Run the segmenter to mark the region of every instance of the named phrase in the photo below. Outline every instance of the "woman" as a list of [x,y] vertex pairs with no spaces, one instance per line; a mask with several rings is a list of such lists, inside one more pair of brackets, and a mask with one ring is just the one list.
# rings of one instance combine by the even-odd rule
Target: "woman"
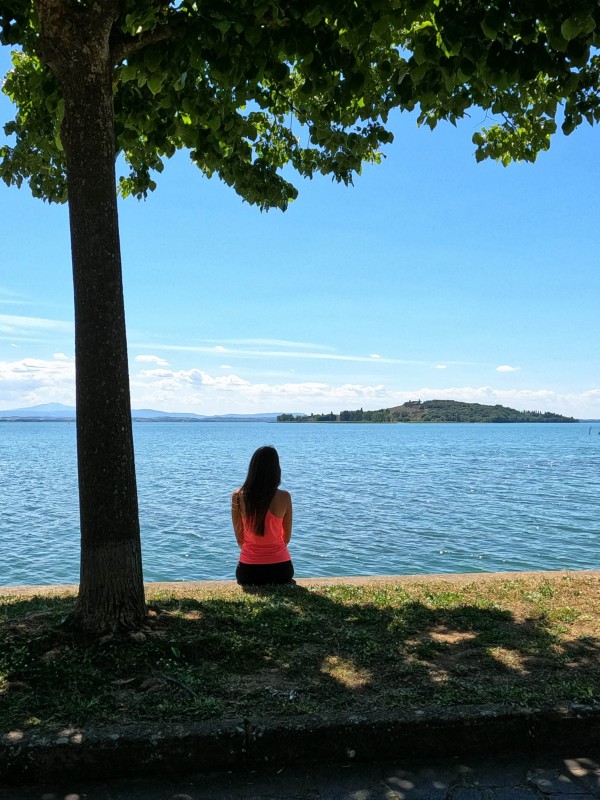
[[281,472],[278,454],[274,447],[264,446],[257,449],[251,459],[246,479],[243,485],[232,493],[232,520],[236,539],[241,551],[236,573],[237,582],[241,585],[257,585],[289,583],[293,579],[294,569],[287,546],[291,538],[292,524],[292,503],[290,493],[278,488],[281,481]]

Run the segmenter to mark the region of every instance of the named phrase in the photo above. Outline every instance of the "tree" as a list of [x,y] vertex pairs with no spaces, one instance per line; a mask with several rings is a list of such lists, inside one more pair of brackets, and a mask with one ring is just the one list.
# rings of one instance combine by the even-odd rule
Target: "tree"
[[156,186],[152,175],[181,147],[207,176],[217,174],[245,200],[262,208],[285,208],[298,192],[280,172],[288,163],[304,178],[320,172],[349,185],[364,162],[380,161],[379,147],[393,138],[386,126],[391,109],[419,110],[418,122],[434,127],[441,118],[454,123],[476,105],[499,120],[474,135],[477,158],[534,160],[539,151],[547,148],[561,113],[563,132],[600,118],[598,54],[600,12],[596,0],[485,0],[299,0],[0,0],[1,44],[17,47],[4,89],[18,107],[15,120],[6,126],[7,141],[0,149],[0,176],[10,185],[26,181],[35,197],[69,203],[75,302],[78,463],[82,538],[82,570],[76,617],[84,628],[95,631],[139,626],[145,615],[131,422],[116,196],[115,158],[120,155],[129,172],[117,181],[121,194],[142,197]]

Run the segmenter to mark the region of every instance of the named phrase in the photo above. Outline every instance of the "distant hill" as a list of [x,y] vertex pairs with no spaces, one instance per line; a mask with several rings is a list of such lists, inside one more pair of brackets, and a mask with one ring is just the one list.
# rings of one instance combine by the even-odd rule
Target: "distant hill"
[[[381,423],[400,422],[491,422],[499,423],[510,422],[579,422],[575,419],[550,412],[520,411],[499,405],[489,405],[442,400],[421,401],[410,401],[399,406],[371,411],[358,410],[318,415],[265,413],[251,414],[200,415],[184,412],[166,412],[150,409],[133,409],[132,414],[133,421],[146,422],[178,422],[182,423],[209,422],[373,422]],[[0,411],[0,422],[19,421],[54,422],[75,421],[75,408],[59,403],[50,403],[28,407]]]
[[160,422],[201,422],[205,423],[214,422],[257,422],[274,423],[279,415],[275,412],[260,413],[254,414],[233,414],[204,416],[200,415],[160,412],[154,412],[154,416],[148,411],[143,417],[138,410],[132,410],[132,417],[134,421]]
[[[149,409],[133,409],[132,414],[133,421],[156,422],[264,422],[275,422],[278,416],[277,412],[253,414],[233,414],[206,416],[191,413],[165,412]],[[49,403],[23,408],[4,410],[0,410],[0,421],[41,421],[46,422],[75,421],[75,408],[59,403]]]
[[0,410],[0,420],[5,421],[29,420],[42,421],[70,421],[75,419],[75,408],[59,403],[48,403],[29,407],[7,410]]
[[423,423],[445,422],[478,423],[560,422],[575,423],[580,420],[549,412],[521,411],[499,405],[488,405],[445,400],[410,401],[399,406],[373,411],[359,410],[308,416],[297,416],[290,414],[284,414],[277,417],[277,422],[357,422],[400,423],[404,422]]

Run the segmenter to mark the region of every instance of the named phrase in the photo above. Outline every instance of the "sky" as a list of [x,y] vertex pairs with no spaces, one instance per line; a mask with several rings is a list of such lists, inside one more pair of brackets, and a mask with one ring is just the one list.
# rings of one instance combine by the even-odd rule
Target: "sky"
[[[286,212],[262,212],[246,204],[217,178],[205,179],[182,152],[167,163],[156,190],[146,201],[123,200],[119,207],[133,407],[204,414],[275,412],[322,412],[390,407],[410,400],[445,399],[506,405],[521,410],[555,411],[580,418],[600,418],[600,194],[599,130],[585,126],[567,138],[559,134],[535,164],[476,163],[471,138],[484,120],[477,110],[456,128],[442,123],[435,131],[417,127],[414,115],[396,115],[391,122],[395,138],[381,165],[367,166],[350,189],[324,178],[295,181],[301,194]],[[53,402],[74,404],[73,302],[67,207],[44,204],[22,189],[0,186],[3,243],[0,252],[0,410]],[[10,101],[0,94],[0,126],[13,117]],[[0,48],[0,74],[9,69],[9,48]]]

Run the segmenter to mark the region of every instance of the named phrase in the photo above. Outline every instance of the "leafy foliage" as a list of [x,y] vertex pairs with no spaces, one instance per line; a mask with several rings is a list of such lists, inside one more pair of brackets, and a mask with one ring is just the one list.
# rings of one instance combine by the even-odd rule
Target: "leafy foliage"
[[[115,15],[110,41],[113,64],[116,150],[128,168],[120,180],[120,192],[141,197],[155,187],[155,174],[163,169],[164,160],[183,147],[206,176],[217,175],[247,201],[259,206],[284,208],[298,194],[283,168],[289,165],[303,178],[318,172],[349,184],[363,163],[380,160],[380,147],[393,139],[387,122],[391,109],[418,110],[418,122],[434,128],[440,119],[455,123],[477,106],[491,122],[473,135],[477,159],[534,161],[539,151],[547,149],[559,123],[567,135],[585,120],[591,124],[600,120],[600,7],[596,0],[493,0],[366,0],[360,3],[338,0],[279,2],[275,0],[205,0],[125,0]],[[4,0],[0,9],[0,43],[18,48],[3,90],[17,104],[17,118],[4,129],[11,142],[0,146],[0,176],[8,183],[28,182],[34,195],[56,202],[66,200],[65,161],[60,138],[63,110],[58,82],[39,58],[39,20],[33,6],[20,0]],[[75,15],[92,6],[90,0],[51,0]]]

